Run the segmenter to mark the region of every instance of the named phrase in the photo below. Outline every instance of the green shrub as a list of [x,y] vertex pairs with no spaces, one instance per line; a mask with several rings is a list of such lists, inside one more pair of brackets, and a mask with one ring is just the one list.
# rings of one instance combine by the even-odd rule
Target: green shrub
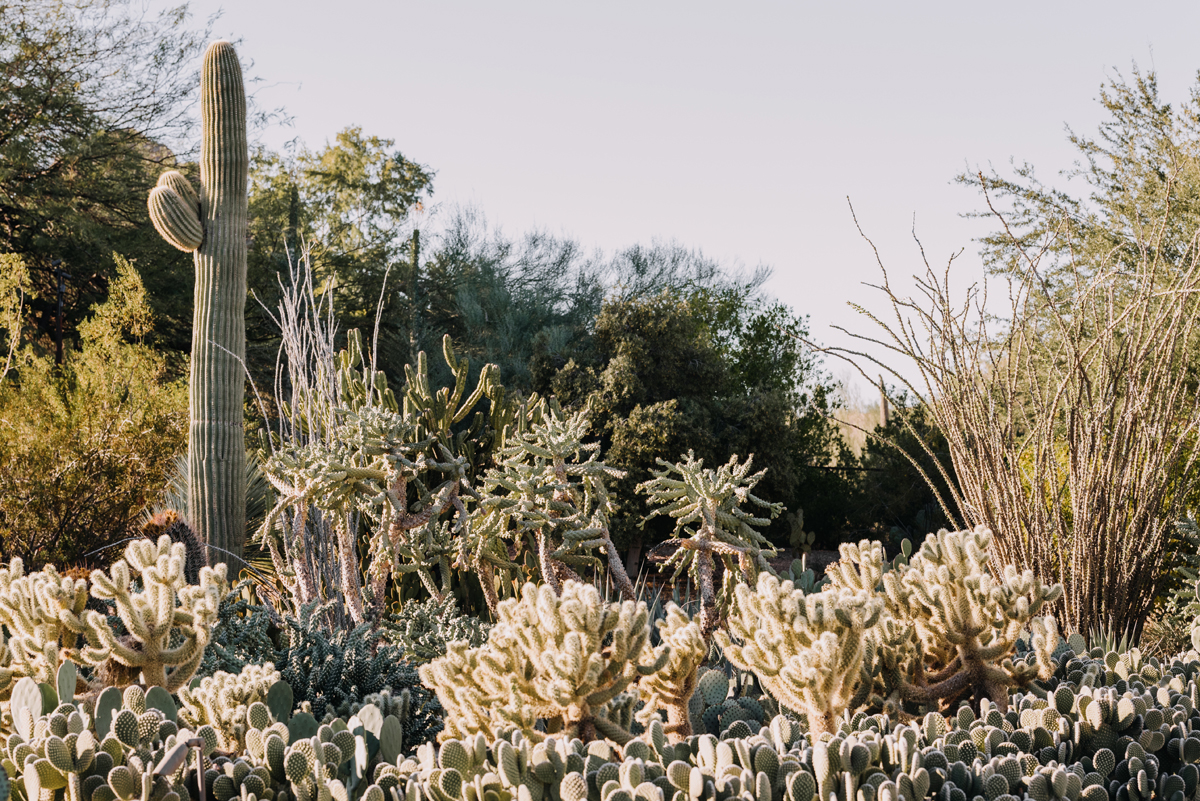
[[129,263],[117,256],[117,276],[110,284],[108,301],[95,307],[90,318],[80,326],[80,348],[67,351],[61,366],[32,343],[17,350],[11,371],[0,386],[0,548],[5,556],[20,556],[31,565],[76,562],[100,548],[136,534],[142,511],[161,489],[174,457],[186,445],[186,387],[170,376],[165,359],[137,340],[151,330],[152,318],[141,281]]

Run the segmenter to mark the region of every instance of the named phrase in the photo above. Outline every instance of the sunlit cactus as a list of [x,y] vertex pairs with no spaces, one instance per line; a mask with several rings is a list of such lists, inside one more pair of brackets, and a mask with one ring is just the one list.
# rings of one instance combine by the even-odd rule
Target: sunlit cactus
[[[776,554],[766,537],[754,527],[764,527],[784,510],[781,504],[767,502],[751,493],[766,471],[751,473],[752,456],[740,463],[736,455],[716,470],[708,469],[689,451],[684,461],[672,464],[658,458],[662,471],[654,471],[655,478],[638,485],[637,490],[649,495],[649,502],[655,506],[646,520],[663,514],[675,519],[675,536],[654,549],[675,548],[664,566],[676,566],[675,576],[686,570],[701,593],[701,631],[706,639],[713,634],[733,597],[733,589],[740,578],[752,584],[759,571],[771,571],[766,556]],[[724,581],[719,593],[714,586],[715,561],[718,557],[725,565]],[[742,508],[748,504],[757,506],[769,516],[759,516]]]
[[87,645],[79,654],[85,663],[97,666],[110,659],[140,672],[143,685],[163,687],[173,693],[186,684],[196,672],[210,637],[210,629],[216,619],[218,604],[228,589],[225,564],[201,568],[199,585],[189,585],[184,577],[185,546],[163,535],[156,544],[144,539],[128,544],[123,558],[112,565],[107,573],[98,569],[91,574],[92,596],[112,602],[129,637],[118,637],[102,614],[92,610],[85,611]]
[[249,160],[246,128],[246,101],[240,64],[232,45],[224,40],[212,43],[204,55],[201,71],[201,119],[200,192],[178,171],[163,173],[148,200],[150,216],[158,232],[174,247],[193,254],[195,268],[194,311],[189,385],[190,403],[188,518],[197,533],[217,552],[208,558],[213,562],[226,560],[228,554],[240,559],[245,540],[245,456],[243,418],[248,204],[247,187]]

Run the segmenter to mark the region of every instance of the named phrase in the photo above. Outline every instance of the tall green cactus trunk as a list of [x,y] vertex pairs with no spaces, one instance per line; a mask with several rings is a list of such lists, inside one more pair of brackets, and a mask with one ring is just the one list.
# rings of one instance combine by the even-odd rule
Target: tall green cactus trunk
[[198,197],[185,177],[174,170],[164,174],[149,197],[150,215],[161,235],[177,248],[193,253],[195,268],[194,311],[190,373],[189,492],[189,522],[210,546],[209,562],[230,561],[229,556],[242,557],[245,533],[245,455],[243,421],[245,339],[244,310],[246,296],[248,155],[245,94],[239,61],[231,44],[220,40],[210,45],[204,56],[201,74],[202,134],[200,168],[201,191]]

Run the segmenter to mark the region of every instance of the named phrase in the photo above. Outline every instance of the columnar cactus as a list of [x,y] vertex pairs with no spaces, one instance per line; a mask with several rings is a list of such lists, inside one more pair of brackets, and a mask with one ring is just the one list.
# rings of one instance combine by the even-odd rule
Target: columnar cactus
[[755,672],[765,689],[783,705],[808,717],[810,732],[816,735],[835,730],[838,716],[864,702],[870,685],[864,672],[873,662],[873,644],[868,633],[879,621],[884,609],[882,599],[871,593],[836,587],[808,595],[767,573],[761,573],[755,591],[740,583],[735,590],[735,602],[727,623],[728,632],[721,630],[715,636],[727,659],[737,667]]
[[[143,539],[127,545],[124,557],[112,565],[108,574],[101,570],[92,572],[92,595],[99,599],[112,600],[129,637],[118,637],[101,614],[93,610],[85,611],[87,646],[81,650],[80,657],[86,663],[97,666],[111,659],[125,666],[140,670],[143,684],[165,687],[169,692],[176,692],[191,679],[200,664],[220,600],[228,590],[225,564],[201,568],[199,585],[188,585],[184,576],[185,547],[163,534],[155,544]],[[134,583],[134,577],[140,577],[140,591]]]
[[246,278],[248,214],[247,182],[249,161],[246,128],[246,104],[241,69],[232,44],[220,40],[210,45],[204,56],[201,73],[201,108],[202,126],[199,195],[181,173],[172,170],[162,175],[149,197],[150,216],[161,236],[178,249],[193,253],[195,268],[194,311],[190,373],[189,490],[189,520],[214,553],[208,561],[224,561],[228,554],[240,559],[245,539],[245,455],[243,425]]
[[588,741],[602,737],[625,743],[632,735],[598,713],[603,706],[641,677],[658,671],[669,661],[670,648],[661,646],[653,660],[643,658],[650,649],[648,611],[644,602],[604,603],[595,587],[568,580],[560,597],[547,585],[525,584],[520,598],[507,599],[499,604],[499,618],[484,646],[472,649],[464,642],[451,643],[447,655],[418,668],[423,683],[435,690],[447,712],[443,739],[483,733],[493,736],[516,727],[530,737],[545,737],[534,728],[539,718],[563,735]]

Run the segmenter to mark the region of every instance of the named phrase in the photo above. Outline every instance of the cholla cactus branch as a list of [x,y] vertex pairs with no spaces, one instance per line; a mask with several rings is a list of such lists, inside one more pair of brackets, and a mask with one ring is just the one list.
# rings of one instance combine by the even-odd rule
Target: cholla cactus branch
[[661,669],[670,660],[670,647],[660,649],[653,660],[642,660],[649,647],[648,610],[643,602],[604,603],[595,587],[570,581],[565,584],[560,598],[548,585],[525,584],[520,597],[500,602],[499,617],[484,646],[470,649],[465,642],[451,643],[447,655],[419,668],[422,682],[435,690],[447,712],[443,739],[484,733],[491,738],[515,727],[524,731],[526,736],[541,739],[547,735],[535,729],[538,719],[545,721],[547,731],[588,741],[604,736],[622,741],[633,736],[598,714],[604,705],[641,677]]
[[657,623],[661,644],[654,654],[655,659],[662,648],[669,648],[669,659],[661,669],[641,680],[638,687],[645,705],[635,716],[646,727],[658,709],[667,711],[667,721],[664,730],[672,742],[682,742],[693,734],[689,712],[689,703],[697,687],[698,670],[707,656],[708,644],[702,636],[699,624],[691,619],[682,609],[672,602],[667,602],[666,617]]
[[716,638],[726,657],[735,666],[754,672],[768,692],[785,706],[807,717],[812,736],[835,730],[838,716],[865,700],[863,689],[870,674],[864,672],[873,661],[873,644],[869,632],[879,622],[885,608],[882,599],[871,593],[836,587],[808,595],[767,573],[759,574],[756,591],[741,583],[735,589],[735,603],[726,623],[728,631],[717,631]]
[[[131,643],[117,636],[100,613],[88,609],[85,614],[87,645],[79,655],[85,663],[95,666],[110,658],[128,667],[141,670],[143,684],[161,686],[173,693],[188,682],[200,664],[220,600],[228,590],[225,564],[201,568],[199,585],[188,585],[184,577],[185,547],[163,534],[156,544],[145,540],[134,541],[127,546],[124,557],[112,565],[108,574],[101,570],[93,571],[91,593],[95,598],[113,601],[121,621],[133,639]],[[134,577],[140,578],[141,590],[135,590]]]
[[5,690],[15,676],[28,676],[39,682],[52,682],[63,659],[78,659],[79,638],[86,628],[83,615],[88,596],[87,581],[61,576],[51,564],[40,571],[25,575],[22,559],[14,558],[7,568],[0,569],[0,622],[9,633],[7,648],[10,658],[8,666],[0,669],[0,690]]
[[[989,569],[991,532],[981,526],[971,531],[931,533],[910,563],[884,575],[882,581],[890,614],[914,632],[924,657],[907,661],[909,675],[903,675],[898,659],[889,668],[887,679],[906,700],[925,705],[940,702],[953,705],[959,698],[988,698],[1006,712],[1009,686],[1028,684],[1037,671],[1005,660],[1014,651],[1017,638],[1045,606],[1061,597],[1062,585],[1044,585],[1029,570],[1020,573],[1008,564],[996,578]],[[1042,647],[1037,650],[1039,658],[1048,659],[1047,641],[1058,638],[1052,617],[1034,625]],[[1050,666],[1041,664],[1039,671],[1045,673]],[[934,665],[926,664],[932,655]]]
[[488,471],[484,479],[482,497],[472,523],[473,536],[479,538],[470,551],[479,555],[496,552],[493,544],[482,540],[511,540],[531,536],[536,545],[537,556],[543,579],[558,593],[566,580],[582,581],[573,568],[587,564],[601,564],[590,552],[599,547],[605,554],[610,577],[624,598],[631,601],[637,596],[609,534],[608,516],[613,507],[604,479],[624,477],[624,472],[607,466],[599,458],[599,442],[584,443],[590,425],[584,411],[566,416],[556,404],[540,404],[532,416],[542,418],[528,429],[511,433],[498,455],[498,466]]
[[[740,464],[736,455],[716,470],[708,469],[689,451],[684,461],[673,464],[657,459],[664,469],[654,472],[655,478],[638,485],[637,489],[650,495],[649,502],[656,505],[645,520],[664,514],[676,519],[676,532],[688,535],[670,540],[657,547],[676,547],[665,565],[676,565],[676,577],[686,568],[701,591],[701,632],[707,639],[715,631],[732,598],[732,590],[738,572],[750,583],[759,571],[771,572],[765,555],[776,555],[769,542],[755,527],[765,526],[785,509],[782,504],[766,502],[750,492],[764,476],[765,470],[750,474],[753,455]],[[726,573],[719,600],[713,585],[715,556],[725,561]],[[765,510],[770,517],[755,516],[741,507],[748,503]]]

